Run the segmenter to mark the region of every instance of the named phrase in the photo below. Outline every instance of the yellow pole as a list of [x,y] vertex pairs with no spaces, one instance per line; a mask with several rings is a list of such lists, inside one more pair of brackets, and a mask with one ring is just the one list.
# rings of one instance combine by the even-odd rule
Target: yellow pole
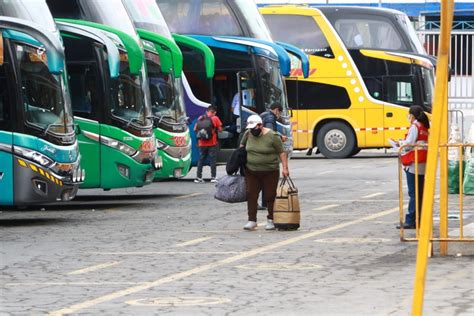
[[441,5],[441,29],[436,73],[435,90],[432,121],[433,123],[428,144],[428,154],[425,179],[425,190],[422,205],[422,214],[420,235],[420,239],[418,245],[415,282],[412,311],[412,315],[422,315],[423,309],[424,289],[429,252],[430,238],[432,230],[432,221],[434,196],[436,183],[436,173],[438,162],[438,150],[440,142],[441,127],[443,114],[447,109],[446,96],[448,80],[448,70],[450,39],[453,15],[454,0],[442,0]]
[[[440,149],[440,222],[439,226],[440,230],[440,238],[443,239],[448,237],[448,161],[448,147],[442,146]],[[440,144],[444,145],[448,143],[448,108],[447,110],[442,112],[443,116],[441,127]],[[448,251],[448,243],[444,241],[440,241],[440,256],[446,256]],[[447,99],[447,90],[445,94]],[[442,101],[447,103],[447,100]]]
[[459,219],[460,237],[461,241],[463,238],[463,194],[464,196],[463,189],[463,148],[464,147],[460,146],[458,151],[459,155],[458,160],[459,158],[459,211],[460,215]]

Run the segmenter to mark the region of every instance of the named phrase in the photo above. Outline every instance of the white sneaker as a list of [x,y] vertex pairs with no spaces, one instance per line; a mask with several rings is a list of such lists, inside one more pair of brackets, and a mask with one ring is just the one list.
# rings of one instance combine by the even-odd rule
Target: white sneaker
[[265,230],[274,230],[276,229],[274,224],[273,220],[269,219],[267,219],[267,223],[265,227]]
[[211,178],[210,182],[212,183],[216,183],[219,181],[215,178]]
[[194,181],[196,183],[204,183],[204,180],[201,178],[195,178]]
[[244,226],[244,230],[250,230],[248,231],[255,230],[257,227],[257,223],[254,221],[248,221],[248,223]]

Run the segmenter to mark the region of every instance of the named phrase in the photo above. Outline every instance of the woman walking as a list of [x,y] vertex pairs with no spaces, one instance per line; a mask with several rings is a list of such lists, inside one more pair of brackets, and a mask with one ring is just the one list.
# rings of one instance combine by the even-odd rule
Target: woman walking
[[245,230],[253,230],[257,228],[257,217],[258,197],[261,190],[266,201],[268,213],[267,218],[266,230],[274,230],[273,217],[273,210],[279,178],[279,159],[283,166],[282,174],[283,178],[289,176],[287,155],[284,151],[283,144],[279,135],[275,132],[268,128],[263,127],[263,123],[261,117],[257,115],[251,115],[247,121],[247,130],[242,139],[241,146],[245,146],[247,153],[247,163],[245,173],[247,192],[248,222],[244,227]]
[[[418,209],[419,219],[421,219],[421,209],[423,196],[424,182],[427,154],[427,146],[418,146],[418,175],[416,175],[415,158],[415,147],[405,147],[407,150],[402,155],[402,161],[406,175],[409,198],[408,213],[406,214],[405,221],[403,225],[403,229],[416,229],[416,215],[415,211],[416,207],[416,189],[415,185],[416,181],[416,177],[418,177]],[[430,125],[428,117],[420,106],[411,106],[409,110],[408,119],[411,125],[405,140],[399,140],[399,146],[408,145],[427,145]],[[398,230],[401,226],[397,226]]]

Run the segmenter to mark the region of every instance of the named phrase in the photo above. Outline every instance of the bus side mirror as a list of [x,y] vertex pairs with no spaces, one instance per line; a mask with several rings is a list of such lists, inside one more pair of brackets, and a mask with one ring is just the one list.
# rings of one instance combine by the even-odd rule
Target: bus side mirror
[[1,32],[0,33],[0,66],[3,65],[4,61],[4,51],[3,36]]

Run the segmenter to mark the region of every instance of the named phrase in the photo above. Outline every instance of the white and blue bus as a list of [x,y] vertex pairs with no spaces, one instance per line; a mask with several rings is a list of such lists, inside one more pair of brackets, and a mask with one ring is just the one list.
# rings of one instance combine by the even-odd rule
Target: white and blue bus
[[[184,71],[188,80],[184,81],[186,109],[192,125],[205,112],[208,105],[212,104],[217,107],[217,114],[223,123],[226,131],[220,135],[218,161],[224,161],[233,149],[237,147],[247,118],[252,114],[265,112],[274,102],[279,102],[283,108],[282,118],[278,124],[279,132],[288,137],[285,147],[288,152],[292,150],[292,133],[287,102],[287,95],[283,76],[289,76],[292,64],[301,66],[306,75],[309,71],[309,64],[306,55],[296,47],[273,41],[269,31],[255,4],[247,0],[156,0],[171,32],[190,36],[209,46],[215,57],[215,75],[211,81],[206,79],[202,57],[180,45],[184,58]],[[193,165],[197,164],[198,156],[196,146],[193,146]]]

